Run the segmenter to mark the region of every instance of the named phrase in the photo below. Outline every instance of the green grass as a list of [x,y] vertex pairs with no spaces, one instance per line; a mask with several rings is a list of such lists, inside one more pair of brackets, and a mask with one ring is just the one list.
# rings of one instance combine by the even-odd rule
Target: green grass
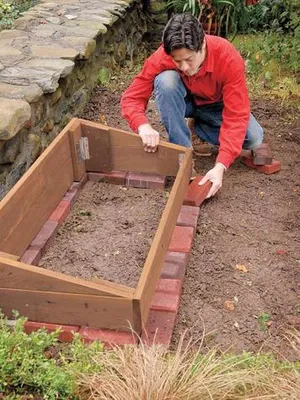
[[247,76],[249,90],[252,97],[267,97],[273,99],[275,98],[280,99],[282,104],[292,104],[299,107],[300,93],[300,43],[299,39],[291,35],[268,33],[270,34],[239,35],[234,39],[233,44],[240,52],[246,62]]

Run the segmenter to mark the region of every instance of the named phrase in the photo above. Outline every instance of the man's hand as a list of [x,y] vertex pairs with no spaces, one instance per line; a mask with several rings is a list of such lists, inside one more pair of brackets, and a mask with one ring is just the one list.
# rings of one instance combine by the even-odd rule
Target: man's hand
[[147,152],[156,152],[158,144],[159,144],[159,133],[155,130],[152,128],[150,124],[142,124],[144,125],[140,125],[138,129],[138,133],[142,140],[144,146],[144,150]]
[[222,163],[216,163],[215,167],[208,171],[207,173],[199,183],[199,185],[203,185],[204,184],[208,181],[212,182],[212,186],[206,198],[209,198],[215,195],[220,188],[222,187],[223,175],[226,168]]

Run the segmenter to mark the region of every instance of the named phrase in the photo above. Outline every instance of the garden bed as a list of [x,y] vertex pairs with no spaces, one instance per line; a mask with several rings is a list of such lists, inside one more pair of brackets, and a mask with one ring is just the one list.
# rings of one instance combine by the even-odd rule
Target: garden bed
[[127,187],[103,182],[94,182],[88,181],[77,199],[71,212],[57,233],[52,243],[38,264],[50,270],[85,279],[97,281],[98,278],[132,287],[136,287],[144,264],[160,220],[164,208],[166,204],[165,191]]
[[[130,330],[140,333],[146,322],[152,301],[189,181],[192,167],[191,150],[161,141],[157,152],[145,154],[140,138],[134,134],[79,119],[73,119],[51,144],[0,203],[0,217],[1,221],[0,238],[0,271],[1,284],[0,293],[2,311],[10,318],[14,310],[34,321],[100,328]],[[104,175],[116,180],[121,179],[129,186],[135,182],[141,187],[143,178],[147,188],[151,186],[148,178],[151,174],[156,176],[177,176],[169,196],[136,287],[132,288],[102,279],[93,282],[49,270],[18,261],[25,251],[44,252],[51,236],[57,230],[60,219],[56,217],[62,209],[68,211],[76,190],[88,179],[99,180]]]

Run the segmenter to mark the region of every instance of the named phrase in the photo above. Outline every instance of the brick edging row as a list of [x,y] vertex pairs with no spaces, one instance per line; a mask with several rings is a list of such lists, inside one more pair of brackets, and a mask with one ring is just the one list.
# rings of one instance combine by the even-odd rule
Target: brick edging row
[[[211,185],[210,182],[199,188],[198,183],[201,178],[200,176],[189,185],[172,237],[153,299],[148,318],[144,331],[140,337],[132,333],[85,327],[27,321],[24,326],[24,330],[28,334],[43,327],[50,331],[60,328],[58,339],[63,342],[72,342],[73,332],[79,334],[87,344],[99,339],[105,346],[132,344],[141,341],[148,344],[158,343],[169,347],[179,306],[184,277],[189,258],[193,239],[196,229],[200,206],[204,200]],[[33,265],[38,265],[40,259],[47,249],[58,229],[69,213],[82,188],[88,180],[96,182],[103,181],[126,186],[153,189],[164,189],[165,183],[165,177],[149,174],[143,174],[118,171],[113,171],[109,173],[87,173],[80,182],[74,182],[21,258],[21,262]]]

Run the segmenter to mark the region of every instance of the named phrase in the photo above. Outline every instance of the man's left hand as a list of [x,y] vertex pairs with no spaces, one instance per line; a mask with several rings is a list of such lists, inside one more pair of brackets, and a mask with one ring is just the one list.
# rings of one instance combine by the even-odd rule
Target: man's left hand
[[206,198],[209,198],[215,195],[220,188],[222,187],[223,177],[224,172],[227,168],[221,163],[216,163],[215,167],[208,171],[206,175],[205,175],[199,183],[199,185],[203,185],[204,184],[208,181],[212,182],[212,186]]

